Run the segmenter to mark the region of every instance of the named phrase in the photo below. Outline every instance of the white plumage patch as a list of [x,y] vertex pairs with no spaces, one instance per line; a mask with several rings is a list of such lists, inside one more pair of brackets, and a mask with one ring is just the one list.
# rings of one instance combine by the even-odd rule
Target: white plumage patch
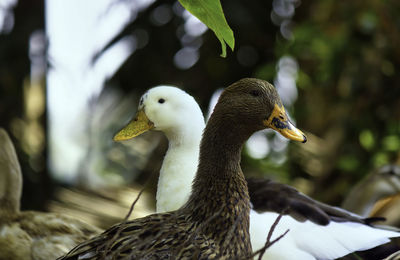
[[[304,260],[327,259],[333,259],[341,257],[355,251],[366,250],[388,242],[390,237],[399,237],[400,233],[371,227],[363,224],[350,222],[332,222],[326,226],[317,225],[310,221],[302,222],[297,221],[289,216],[283,216],[274,231],[272,238],[273,240],[289,229],[289,232],[280,240],[269,248],[262,259],[300,259]],[[251,210],[250,217],[250,228],[251,240],[254,250],[261,248],[265,243],[269,230],[279,214],[273,213],[258,213]]]
[[[169,86],[159,86],[151,89],[142,96],[142,104],[138,107],[144,107],[147,117],[154,123],[155,129],[164,132],[168,139],[169,143],[169,148],[164,158],[163,164],[160,173],[156,197],[157,201],[156,208],[157,212],[164,212],[178,209],[186,202],[190,194],[192,181],[195,175],[197,167],[199,154],[199,148],[202,132],[205,126],[204,119],[200,108],[194,98],[182,90]],[[159,103],[162,98],[163,102]]]

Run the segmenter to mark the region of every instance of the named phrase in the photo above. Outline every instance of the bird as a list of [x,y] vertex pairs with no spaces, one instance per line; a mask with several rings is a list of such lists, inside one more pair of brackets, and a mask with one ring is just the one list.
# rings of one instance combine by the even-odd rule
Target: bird
[[[202,133],[205,127],[205,124],[202,112],[194,98],[182,90],[172,86],[159,86],[151,89],[141,96],[138,107],[142,108],[136,115],[137,120],[132,122],[134,123],[136,136],[149,130],[154,129],[162,131],[168,139],[168,149],[163,160],[160,172],[156,196],[156,212],[163,212],[175,210],[179,208],[188,200],[191,189],[191,185],[196,173],[199,156],[199,150]],[[125,129],[122,133],[118,134],[114,137],[115,142],[124,140]],[[145,124],[146,117],[153,123],[151,124]],[[129,139],[133,137],[125,136]]]
[[6,131],[0,127],[0,232],[0,259],[15,260],[36,260],[55,259],[66,253],[79,243],[84,241],[101,232],[100,229],[89,225],[79,220],[61,214],[32,211],[20,211],[20,202],[22,191],[22,175],[15,149]]
[[[399,235],[395,233],[373,228],[368,225],[371,220],[365,219],[340,209],[318,202],[299,192],[290,186],[266,179],[252,178],[247,178],[252,208],[250,212],[250,235],[253,249],[257,250],[263,247],[270,228],[280,212],[285,214],[275,228],[275,237],[280,235],[289,229],[289,233],[264,253],[264,259],[331,259],[341,257],[357,250],[369,248],[388,241],[387,237]],[[200,108],[194,98],[181,89],[171,86],[157,86],[147,91],[140,99],[138,112],[128,128],[124,129],[115,136],[116,141],[126,140],[140,135],[150,130],[162,131],[170,142],[160,170],[156,199],[156,212],[163,212],[178,209],[185,203],[190,193],[190,184],[193,180],[198,162],[199,148],[202,133],[204,126],[204,118]],[[321,243],[315,242],[316,238],[321,238]],[[365,239],[353,239],[362,235]],[[354,236],[343,235],[354,232]],[[305,237],[304,233],[310,234]]]
[[352,188],[346,197],[341,206],[346,209],[364,216],[372,217],[377,216],[381,216],[386,218],[385,224],[400,227],[400,217],[398,213],[400,209],[400,167],[395,164],[387,164],[374,170]]
[[[249,257],[252,253],[249,232],[249,217],[250,205],[246,182],[240,166],[241,151],[244,143],[253,133],[261,129],[270,128],[274,129],[290,139],[302,142],[306,140],[305,135],[288,121],[281,101],[275,88],[267,82],[262,80],[245,78],[232,84],[224,90],[204,130],[200,145],[199,162],[188,200],[179,210],[153,214],[146,217],[117,224],[98,236],[79,245],[61,259],[97,259],[102,256],[112,259],[241,259]],[[142,121],[137,128],[133,129],[130,123],[116,135],[121,138],[128,137],[136,130],[141,131],[146,128],[151,127],[151,123],[140,118],[145,116],[146,107],[142,106],[143,111],[132,121]],[[158,99],[159,104],[167,103],[166,99]]]

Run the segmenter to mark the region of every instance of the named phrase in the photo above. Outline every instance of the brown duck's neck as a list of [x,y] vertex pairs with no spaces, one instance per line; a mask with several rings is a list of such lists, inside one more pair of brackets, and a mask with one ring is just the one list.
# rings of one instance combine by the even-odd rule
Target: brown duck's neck
[[214,235],[216,240],[221,242],[221,247],[224,247],[224,242],[229,240],[228,244],[235,243],[239,252],[247,254],[251,252],[251,248],[248,230],[249,228],[249,216],[250,206],[247,185],[240,167],[240,162],[241,150],[244,142],[247,138],[235,134],[225,127],[220,129],[210,122],[204,132],[200,150],[200,160],[197,173],[192,188],[192,193],[187,204],[184,206],[183,210],[189,210],[192,219],[199,222],[203,226],[202,231],[207,234]]
[[22,190],[22,175],[18,159],[13,145],[11,141],[8,136],[1,133],[2,135],[0,138],[0,205],[0,217],[9,216],[14,216],[20,212],[20,201]]
[[[193,184],[191,197],[198,197],[204,195],[208,197],[215,197],[216,200],[222,200],[226,199],[228,195],[238,192],[247,194],[247,186],[245,182],[242,183],[240,180],[245,180],[240,166],[242,146],[247,138],[232,131],[234,128],[226,127],[226,125],[218,123],[212,116],[207,126],[204,131],[203,137],[200,146],[200,152],[198,169]],[[213,190],[218,191],[223,191],[226,195],[221,198],[217,192],[207,192],[207,194],[201,194],[205,190]],[[237,183],[238,187],[235,186]]]
[[250,135],[245,129],[243,130],[239,127],[232,124],[230,120],[226,120],[222,117],[212,116],[209,121],[204,131],[200,146],[200,152],[198,172],[194,182],[205,180],[207,175],[215,179],[224,179],[234,177],[239,177],[242,175],[240,166],[241,156],[241,152],[243,145]]

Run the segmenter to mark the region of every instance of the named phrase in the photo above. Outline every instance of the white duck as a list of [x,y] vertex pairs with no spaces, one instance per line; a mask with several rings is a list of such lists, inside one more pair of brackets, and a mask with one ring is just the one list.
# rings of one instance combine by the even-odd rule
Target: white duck
[[64,254],[79,243],[101,232],[100,230],[74,218],[55,213],[47,213],[31,211],[20,211],[20,201],[22,189],[22,176],[19,163],[16,155],[14,147],[8,135],[4,129],[0,128],[0,259],[15,260],[40,260],[55,259]]
[[[131,130],[137,132],[137,135],[153,128],[162,131],[167,137],[169,141],[169,146],[163,161],[160,171],[156,197],[156,209],[157,213],[175,210],[179,208],[186,202],[189,197],[191,189],[191,185],[196,173],[199,154],[199,148],[202,132],[205,126],[204,119],[201,110],[192,96],[177,88],[168,86],[159,86],[151,89],[142,96],[139,103],[138,121],[136,121],[135,128]],[[146,116],[154,123],[150,124],[141,123],[141,119]],[[145,108],[146,114],[143,113]]]
[[[272,239],[276,238],[289,229],[288,233],[265,252],[263,259],[300,259],[304,260],[325,259],[335,259],[356,251],[369,249],[387,242],[392,237],[399,237],[400,233],[385,230],[372,227],[363,223],[363,219],[339,208],[331,207],[313,200],[288,186],[268,181],[264,181],[267,185],[261,184],[273,197],[261,196],[257,202],[262,204],[261,199],[268,200],[263,206],[264,212],[259,213],[254,210],[250,211],[250,229],[251,241],[254,251],[260,249],[265,243],[269,230],[279,214],[268,210],[283,206],[289,215],[284,215],[274,231]],[[199,147],[202,131],[205,125],[202,112],[194,98],[182,90],[169,86],[158,86],[147,91],[140,99],[139,110],[135,118],[128,127],[116,135],[115,140],[123,140],[132,138],[152,129],[164,132],[169,141],[169,147],[162,165],[158,184],[156,210],[161,212],[179,209],[186,201],[191,191],[191,183],[194,178],[198,161]],[[277,198],[285,196],[283,201],[274,202],[275,194]],[[252,186],[249,182],[249,192],[254,205],[251,189]],[[326,224],[319,225],[313,222]]]

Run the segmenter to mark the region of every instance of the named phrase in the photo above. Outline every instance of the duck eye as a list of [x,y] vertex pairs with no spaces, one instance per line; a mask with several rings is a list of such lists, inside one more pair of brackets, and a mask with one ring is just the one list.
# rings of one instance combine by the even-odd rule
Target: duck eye
[[257,97],[261,95],[260,91],[258,90],[251,90],[250,93],[252,96]]
[[165,102],[165,99],[161,98],[158,100],[158,104],[159,103],[161,104]]

